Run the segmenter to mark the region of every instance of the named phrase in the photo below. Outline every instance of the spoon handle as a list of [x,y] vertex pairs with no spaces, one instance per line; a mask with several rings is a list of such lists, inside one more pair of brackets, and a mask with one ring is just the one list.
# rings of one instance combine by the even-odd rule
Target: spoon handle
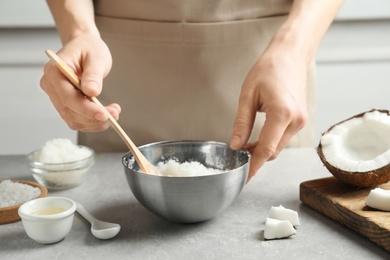
[[96,221],[96,218],[94,217],[87,211],[85,209],[82,205],[76,202],[77,206],[76,211],[92,224],[95,219]]
[[[108,113],[108,120],[110,124],[122,139],[132,153],[141,169],[145,173],[153,175],[162,175],[158,171],[143,155],[121,127],[118,122],[114,119],[110,113]],[[51,50],[45,50],[46,53],[50,59],[54,61],[56,66],[68,79],[68,80],[88,98],[93,102],[99,105],[104,108],[104,107],[96,97],[89,97],[84,94],[81,90],[80,84],[80,80],[73,70]]]

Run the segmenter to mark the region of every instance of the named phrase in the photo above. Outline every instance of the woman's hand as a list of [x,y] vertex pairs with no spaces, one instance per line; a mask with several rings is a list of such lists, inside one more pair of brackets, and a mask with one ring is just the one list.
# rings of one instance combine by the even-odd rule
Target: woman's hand
[[42,89],[46,92],[54,106],[62,118],[72,130],[89,131],[102,131],[108,128],[108,112],[117,120],[121,110],[119,105],[115,104],[110,104],[105,109],[94,103],[84,96],[96,97],[101,93],[102,89],[103,78],[108,74],[111,68],[112,62],[110,51],[99,35],[100,34],[81,34],[67,42],[57,54],[65,63],[71,67],[81,80],[81,89],[84,94],[77,90],[56,67],[53,61],[49,61],[44,68],[44,73],[40,82]]
[[[271,45],[253,67],[247,76],[243,84],[239,100],[239,104],[234,126],[231,147],[237,149],[244,147],[251,151],[252,155],[248,180],[255,175],[259,168],[268,160],[274,159],[290,140],[305,124],[307,116],[306,101],[306,86],[307,68],[306,61],[300,57],[295,55],[295,52],[289,50],[289,46],[275,45]],[[256,143],[247,143],[251,134],[257,112],[264,112],[266,117],[264,125]]]
[[[306,100],[306,81],[308,64],[311,63],[321,40],[332,22],[343,0],[317,1],[294,0],[289,14],[285,22],[277,31],[266,50],[251,70],[245,80],[241,91],[238,110],[234,124],[231,146],[234,150],[245,147],[252,151],[252,157],[248,181],[253,177],[263,164],[268,160],[274,159],[287,144],[291,137],[303,127],[307,119]],[[257,142],[252,144],[247,143],[250,136],[257,112],[264,112],[266,117],[265,123],[261,131]]]

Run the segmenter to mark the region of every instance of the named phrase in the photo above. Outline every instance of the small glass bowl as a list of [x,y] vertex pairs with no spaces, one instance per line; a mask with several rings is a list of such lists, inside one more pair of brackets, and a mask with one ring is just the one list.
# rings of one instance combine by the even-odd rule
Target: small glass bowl
[[27,156],[28,164],[30,170],[34,178],[37,182],[51,190],[61,190],[66,189],[80,185],[83,182],[87,172],[94,165],[95,159],[95,155],[94,151],[90,148],[83,146],[91,151],[91,155],[86,158],[77,161],[62,163],[43,163],[38,161],[38,157],[42,149],[35,150]]

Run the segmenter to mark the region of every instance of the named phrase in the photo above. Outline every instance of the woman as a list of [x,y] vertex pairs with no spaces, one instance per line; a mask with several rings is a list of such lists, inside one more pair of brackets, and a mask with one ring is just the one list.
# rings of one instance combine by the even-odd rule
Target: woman
[[121,125],[137,145],[163,140],[178,139],[197,139],[229,142],[233,150],[245,147],[251,150],[252,156],[249,177],[250,179],[266,161],[275,158],[285,146],[311,146],[314,136],[314,71],[313,60],[320,41],[331,23],[341,4],[342,0],[322,1],[298,0],[293,1],[219,0],[188,0],[184,1],[166,0],[162,1],[126,0],[117,1],[67,0],[61,1],[47,0],[57,26],[63,46],[58,54],[81,78],[82,91],[89,96],[98,96],[102,104],[108,104],[105,110],[90,102],[65,79],[50,61],[46,64],[40,84],[62,117],[72,129],[79,130],[79,142],[98,151],[126,151],[125,147],[113,131],[108,129],[107,110],[117,119],[121,113]]

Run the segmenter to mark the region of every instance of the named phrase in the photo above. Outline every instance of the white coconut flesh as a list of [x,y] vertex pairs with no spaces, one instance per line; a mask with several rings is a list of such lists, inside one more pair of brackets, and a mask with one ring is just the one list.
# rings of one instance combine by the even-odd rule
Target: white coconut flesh
[[372,208],[374,208],[383,211],[390,211],[390,190],[385,190],[379,187],[372,190],[371,190],[366,200],[366,205]]
[[366,172],[381,168],[390,163],[390,116],[377,110],[365,113],[364,116],[352,118],[335,126],[322,136],[321,143],[323,155],[330,164],[342,170],[352,172]]
[[267,218],[266,220],[264,234],[264,238],[267,239],[276,239],[285,238],[293,235],[297,233],[296,232],[293,226],[290,221],[286,220],[279,220],[271,218]]
[[281,205],[277,207],[272,206],[269,213],[269,217],[266,219],[264,233],[264,238],[268,240],[271,239],[275,239],[286,238],[297,233],[294,227],[300,225],[298,214],[295,210],[287,209]]
[[293,226],[299,226],[300,224],[298,214],[296,211],[289,209],[286,208],[281,205],[277,207],[272,206],[269,213],[269,218],[271,218],[279,220],[286,220],[290,222]]

